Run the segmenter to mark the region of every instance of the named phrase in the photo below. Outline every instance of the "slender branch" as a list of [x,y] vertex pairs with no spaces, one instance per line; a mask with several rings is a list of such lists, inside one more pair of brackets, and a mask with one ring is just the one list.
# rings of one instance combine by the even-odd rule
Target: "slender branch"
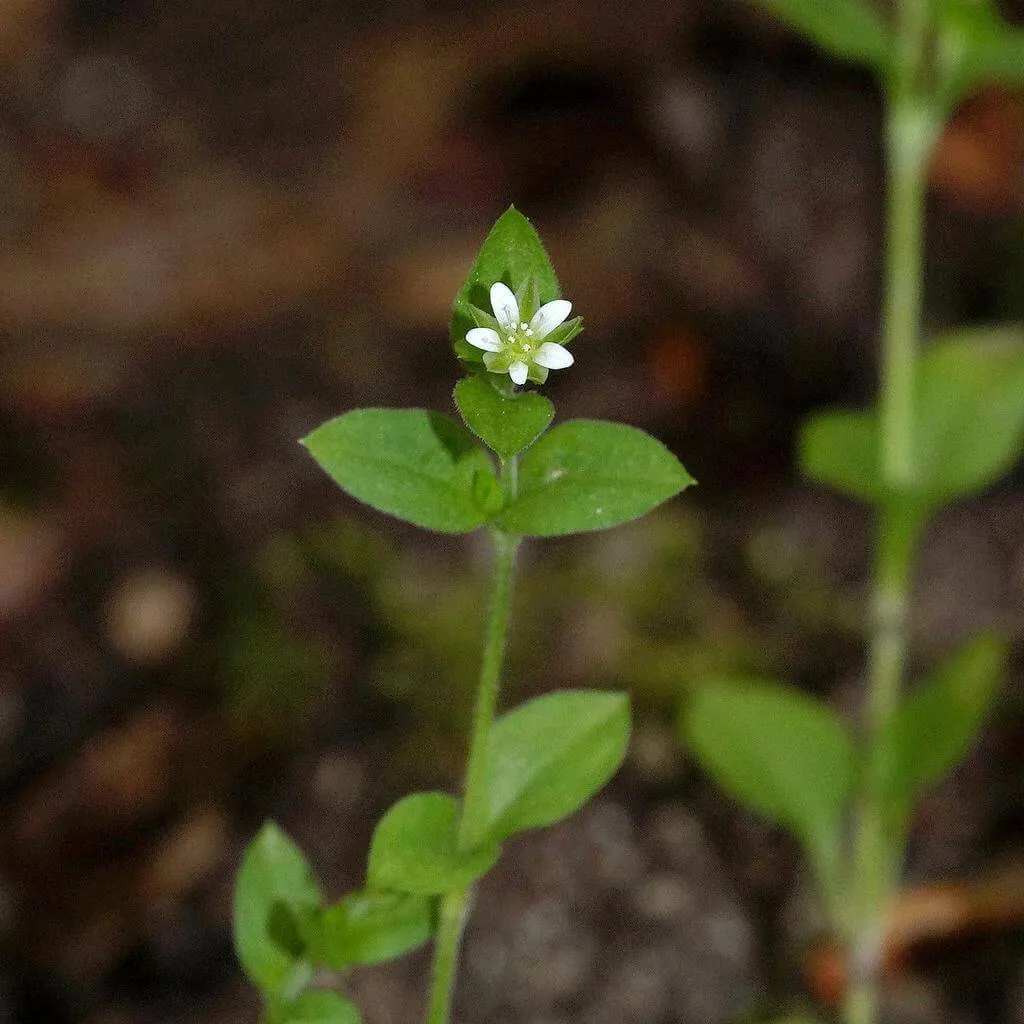
[[439,918],[435,939],[433,969],[427,1020],[428,1024],[447,1024],[450,1018],[450,1006],[462,934],[469,907],[470,893],[468,889],[443,895],[440,903]]
[[495,713],[506,642],[514,565],[519,538],[494,530],[496,554],[494,588],[477,692],[458,838],[460,848],[464,850],[473,848],[479,840],[485,811],[486,792],[485,788],[489,739]]
[[[486,632],[475,705],[463,799],[458,831],[459,850],[471,850],[480,841],[486,817],[486,779],[490,734],[494,722],[507,637],[515,559],[519,543],[518,537],[495,530],[493,534],[496,556],[490,614]],[[472,888],[446,894],[441,900],[435,950],[427,1024],[448,1024],[453,986],[457,968],[462,934],[472,899]],[[515,495],[517,463],[514,457],[502,466],[502,482],[507,498]]]
[[887,83],[886,130],[888,169],[886,272],[881,348],[881,390],[879,403],[880,473],[891,496],[878,510],[865,727],[866,768],[854,816],[852,863],[852,919],[849,923],[850,979],[845,1009],[847,1024],[874,1024],[877,1018],[878,972],[886,913],[896,886],[903,854],[901,837],[891,835],[877,784],[881,740],[898,706],[907,655],[907,614],[913,558],[924,516],[911,494],[916,471],[914,410],[922,301],[924,200],[928,162],[943,119],[932,90],[927,63],[928,34],[931,28],[928,0],[898,0],[896,7],[896,48],[894,68]]

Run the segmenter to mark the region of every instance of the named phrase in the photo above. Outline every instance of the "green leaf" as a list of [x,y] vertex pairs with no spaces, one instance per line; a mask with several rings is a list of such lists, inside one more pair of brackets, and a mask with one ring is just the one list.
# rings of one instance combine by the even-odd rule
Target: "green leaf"
[[528,447],[546,430],[554,415],[554,406],[547,398],[534,392],[520,392],[507,396],[499,392],[486,377],[471,376],[458,381],[454,393],[455,402],[467,426],[504,460],[516,455]]
[[794,29],[833,55],[884,70],[890,62],[891,45],[890,32],[875,7],[865,0],[759,0],[760,4]]
[[500,512],[495,520],[503,529],[524,535],[549,536],[609,528],[635,519],[695,482],[667,447],[642,431],[625,425],[578,419],[552,429],[524,454],[519,468],[517,497]]
[[528,220],[511,206],[497,221],[485,240],[454,303],[450,329],[452,341],[457,355],[469,364],[482,365],[482,353],[465,341],[466,332],[478,324],[472,307],[490,312],[489,288],[496,282],[503,282],[519,295],[526,287],[535,303],[542,304],[560,297],[560,289],[552,266],[540,238]]
[[498,859],[500,848],[497,843],[489,842],[469,851],[459,851],[457,841],[458,801],[442,793],[419,793],[406,797],[393,806],[378,823],[372,839],[368,867],[368,884],[370,888],[428,895],[440,894],[465,888],[488,871]]
[[605,785],[621,764],[626,752],[630,730],[629,702],[625,694],[578,691],[561,691],[533,699],[500,718],[491,731],[486,785],[488,821],[482,823],[481,832],[498,840],[519,832],[551,824],[573,813]]
[[[932,508],[974,493],[995,482],[1014,466],[1024,447],[1024,333],[1007,328],[969,331],[935,343],[921,356],[917,380],[914,421],[916,480],[898,497]],[[814,416],[802,429],[800,449],[800,465],[807,476],[863,500],[879,503],[896,495],[881,479],[877,415],[873,412],[830,412]]]
[[991,709],[1004,677],[1007,649],[1006,641],[990,632],[973,638],[939,669],[932,678],[904,700],[879,739],[878,784],[882,806],[887,808],[892,825],[898,834],[904,829],[914,802],[920,793],[943,776],[970,748]]
[[816,482],[831,486],[847,494],[867,502],[879,502],[886,492],[880,477],[877,421],[873,412],[832,411],[815,415],[806,422],[801,430],[799,462],[805,475]]
[[353,964],[375,964],[399,957],[426,942],[433,933],[433,901],[424,896],[400,893],[366,891],[353,893],[338,903],[324,910],[317,923],[315,931],[317,937],[313,954],[317,961],[337,970]]
[[422,410],[358,409],[326,422],[302,441],[319,464],[347,493],[370,506],[427,529],[453,533],[469,532],[481,526],[495,507],[490,501],[498,488],[491,460],[462,427],[448,417]]
[[270,1024],[361,1024],[361,1017],[355,1005],[336,992],[318,989],[306,991],[295,1000],[280,1008],[272,1016]]
[[854,749],[847,728],[827,706],[792,689],[768,682],[736,681],[703,685],[683,710],[682,729],[692,751],[727,793],[757,812],[795,832],[820,860],[830,861],[837,843],[853,777]]
[[1012,468],[1024,448],[1024,331],[1009,329],[964,331],[930,347],[921,359],[915,432],[919,490],[936,505],[974,493],[992,484]]
[[958,0],[946,0],[937,4],[937,51],[943,91],[950,104],[979,87],[995,84],[1024,85],[1024,30],[1003,20],[996,3]]
[[268,822],[247,849],[236,883],[234,899],[234,938],[237,955],[248,977],[269,996],[290,999],[307,983],[311,975],[303,935],[321,904],[320,894],[312,872],[301,852],[274,823]]
[[1004,22],[998,31],[984,36],[979,35],[973,40],[963,62],[963,72],[973,86],[985,84],[1001,84],[1015,87],[1024,85],[1024,30],[1010,26]]

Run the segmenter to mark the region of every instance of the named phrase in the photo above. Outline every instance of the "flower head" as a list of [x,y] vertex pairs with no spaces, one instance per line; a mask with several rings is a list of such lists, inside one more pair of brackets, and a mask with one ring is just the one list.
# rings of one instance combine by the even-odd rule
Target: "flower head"
[[505,283],[497,282],[490,287],[490,300],[497,327],[479,326],[468,331],[465,341],[484,352],[483,361],[488,371],[495,373],[507,373],[515,384],[522,385],[529,379],[543,384],[549,370],[567,368],[573,364],[573,356],[563,344],[544,340],[567,320],[572,308],[570,301],[559,299],[542,304],[527,322],[523,317],[517,297]]

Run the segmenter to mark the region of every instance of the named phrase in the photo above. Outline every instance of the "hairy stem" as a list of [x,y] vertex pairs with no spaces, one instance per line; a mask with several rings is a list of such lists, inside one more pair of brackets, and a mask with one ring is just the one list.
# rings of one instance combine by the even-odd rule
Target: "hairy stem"
[[458,839],[460,849],[472,849],[480,841],[486,810],[486,778],[489,738],[495,715],[506,642],[515,558],[519,539],[495,530],[496,565],[491,607],[476,698]]
[[447,1024],[450,1018],[450,1007],[462,933],[469,907],[470,890],[463,890],[443,895],[440,904],[439,917],[435,939],[432,978],[427,1018],[428,1024]]
[[[491,603],[476,697],[458,836],[460,850],[471,850],[482,840],[486,817],[486,775],[490,734],[494,722],[507,637],[516,552],[519,544],[518,537],[495,530],[493,534],[496,556]],[[462,934],[472,899],[472,888],[446,894],[442,897],[435,943],[434,959],[427,1024],[448,1024],[453,986],[457,968]],[[516,484],[516,462],[512,459],[503,465],[502,479],[507,498],[514,496]]]

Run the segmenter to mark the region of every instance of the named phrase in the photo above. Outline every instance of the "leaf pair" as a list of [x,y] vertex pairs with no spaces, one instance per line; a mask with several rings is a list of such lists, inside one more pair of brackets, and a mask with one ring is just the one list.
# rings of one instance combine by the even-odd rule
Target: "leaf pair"
[[[463,428],[445,416],[420,410],[361,409],[350,412],[317,428],[303,442],[323,469],[350,495],[379,510],[428,529],[454,533],[469,532],[487,524],[509,532],[533,536],[548,536],[607,528],[633,520],[694,482],[668,449],[641,431],[624,425],[585,420],[571,421],[550,431],[525,452],[519,467],[517,496],[505,503],[489,457]],[[484,393],[489,383],[462,381],[461,402],[470,409],[467,419],[502,454],[529,443],[549,422],[548,401],[537,395],[527,395],[499,400],[526,411],[524,415],[505,415]]]
[[[691,751],[728,794],[798,836],[809,850],[824,885],[834,881],[843,822],[853,789],[863,768],[848,728],[829,706],[787,687],[768,682],[722,681],[701,687],[683,709],[680,726]],[[892,841],[902,841],[915,799],[962,757],[977,734],[998,690],[1007,645],[993,635],[984,635],[969,642],[903,702],[880,737],[867,784],[873,786],[878,804],[885,808]]]
[[[933,60],[939,101],[948,107],[981,86],[1002,83],[1013,86],[1024,84],[1024,29],[1009,24],[1001,15],[995,0],[930,0],[931,14],[935,28],[935,52]],[[760,5],[834,56],[871,67],[885,79],[894,69],[898,56],[893,31],[870,0],[757,0]]]
[[484,817],[461,828],[470,839],[460,844],[459,802],[443,793],[421,793],[408,796],[392,807],[377,825],[371,845],[367,878],[369,886],[429,896],[465,889],[494,865],[500,854],[500,842],[512,835],[551,824],[573,813],[607,782],[624,758],[629,732],[629,709],[625,694],[562,691],[534,699],[500,718],[491,731]]
[[234,905],[234,933],[236,950],[247,976],[263,991],[268,1007],[268,1024],[359,1024],[357,1008],[337,993],[323,990],[305,990],[317,965],[340,969],[355,964],[373,964],[397,957],[427,941],[434,927],[430,901],[403,893],[354,893],[334,906],[324,907],[318,885],[302,853],[278,826],[268,822],[247,849],[236,883]]
[[914,410],[915,478],[908,490],[894,494],[881,475],[878,417],[876,411],[827,413],[811,418],[802,432],[800,462],[806,475],[862,500],[881,504],[891,498],[904,499],[930,510],[988,487],[1011,468],[1024,449],[1024,333],[1007,329],[995,329],[952,336],[926,350],[920,361]]

